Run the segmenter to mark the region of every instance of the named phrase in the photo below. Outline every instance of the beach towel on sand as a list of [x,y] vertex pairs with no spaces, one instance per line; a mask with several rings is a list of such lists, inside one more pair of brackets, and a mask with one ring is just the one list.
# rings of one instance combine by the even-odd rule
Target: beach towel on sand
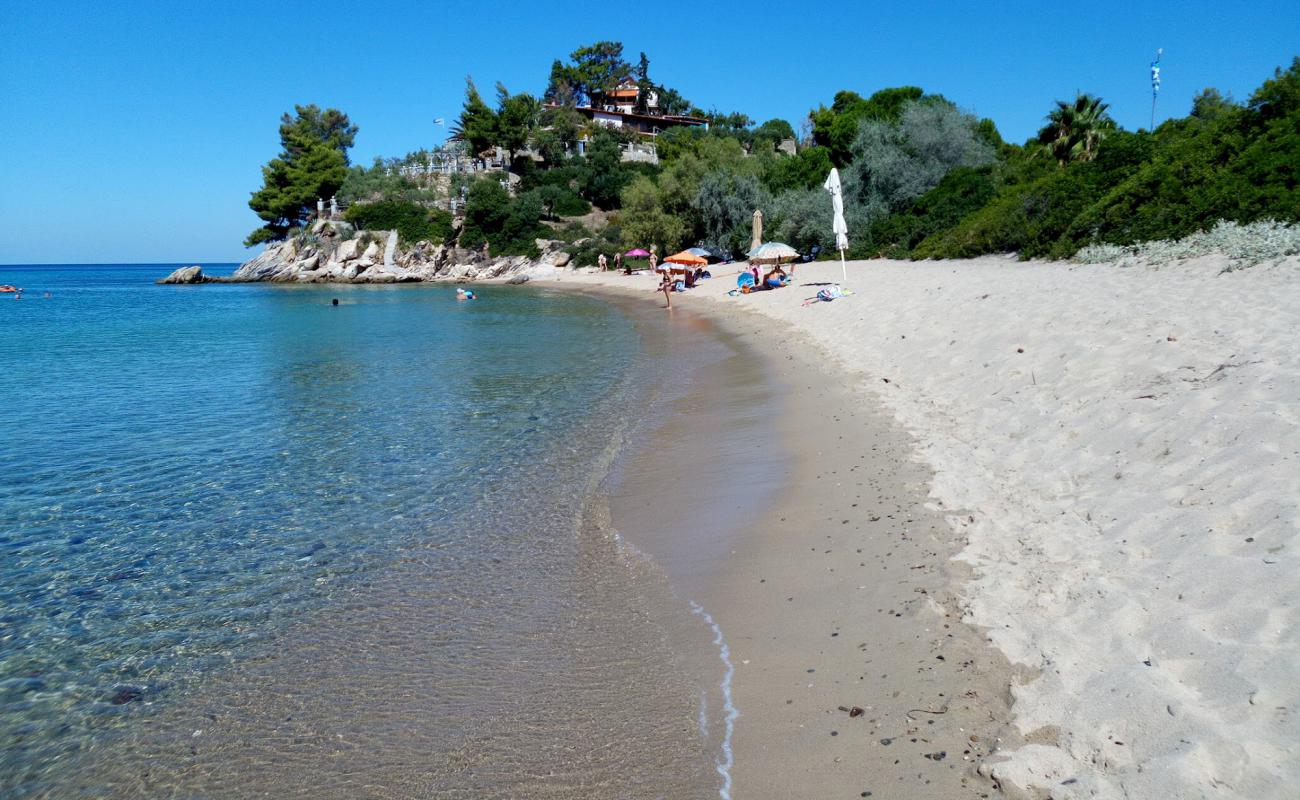
[[815,296],[804,301],[803,305],[806,306],[819,302],[830,302],[836,299],[853,294],[850,290],[843,288],[837,284],[831,284],[830,286],[820,289]]

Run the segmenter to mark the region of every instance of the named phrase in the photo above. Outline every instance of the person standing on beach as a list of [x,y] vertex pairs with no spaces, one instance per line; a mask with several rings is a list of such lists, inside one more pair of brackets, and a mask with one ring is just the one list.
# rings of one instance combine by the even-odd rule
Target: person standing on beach
[[606,271],[607,267],[607,259],[605,254],[601,253],[598,258],[598,265],[601,272]]
[[622,256],[621,252],[616,252],[614,258],[614,268],[617,273],[622,267]]
[[[670,270],[665,270],[659,288],[665,294],[666,304],[666,308],[671,309],[671,294],[673,286],[672,276]],[[653,260],[653,253],[651,257]]]
[[649,256],[649,265],[652,272],[656,271],[658,262],[657,256],[653,250],[652,250]]

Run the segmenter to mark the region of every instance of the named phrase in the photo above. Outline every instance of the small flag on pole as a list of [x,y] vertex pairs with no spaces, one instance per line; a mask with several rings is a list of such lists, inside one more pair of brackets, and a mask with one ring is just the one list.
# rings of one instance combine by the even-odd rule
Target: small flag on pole
[[1152,92],[1152,107],[1150,128],[1154,131],[1154,120],[1156,108],[1156,104],[1161,81],[1160,76],[1160,68],[1159,64],[1163,52],[1163,48],[1158,48],[1155,60],[1150,63]]

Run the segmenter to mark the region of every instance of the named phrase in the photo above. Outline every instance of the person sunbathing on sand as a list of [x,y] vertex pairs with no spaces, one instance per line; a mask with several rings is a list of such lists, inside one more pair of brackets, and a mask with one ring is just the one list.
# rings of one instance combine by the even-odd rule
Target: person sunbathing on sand
[[788,277],[786,272],[782,269],[780,265],[777,265],[763,277],[763,286],[768,289],[772,289],[784,287],[788,282]]

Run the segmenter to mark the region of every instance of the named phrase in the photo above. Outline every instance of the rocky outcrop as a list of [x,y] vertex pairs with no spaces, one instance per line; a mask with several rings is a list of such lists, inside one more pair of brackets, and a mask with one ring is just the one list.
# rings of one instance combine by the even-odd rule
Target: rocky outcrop
[[210,278],[203,275],[201,267],[197,265],[179,268],[166,277],[157,281],[156,284],[198,284],[210,282]]
[[[338,242],[339,237],[313,234],[271,245],[255,258],[243,264],[225,282],[271,282],[376,284],[439,281],[473,281],[508,277],[539,266],[564,267],[570,260],[563,241],[544,239],[535,240],[541,257],[534,259],[523,256],[490,258],[481,251],[422,241],[404,249],[398,243],[396,232],[367,232]],[[340,235],[352,236],[351,230]]]

